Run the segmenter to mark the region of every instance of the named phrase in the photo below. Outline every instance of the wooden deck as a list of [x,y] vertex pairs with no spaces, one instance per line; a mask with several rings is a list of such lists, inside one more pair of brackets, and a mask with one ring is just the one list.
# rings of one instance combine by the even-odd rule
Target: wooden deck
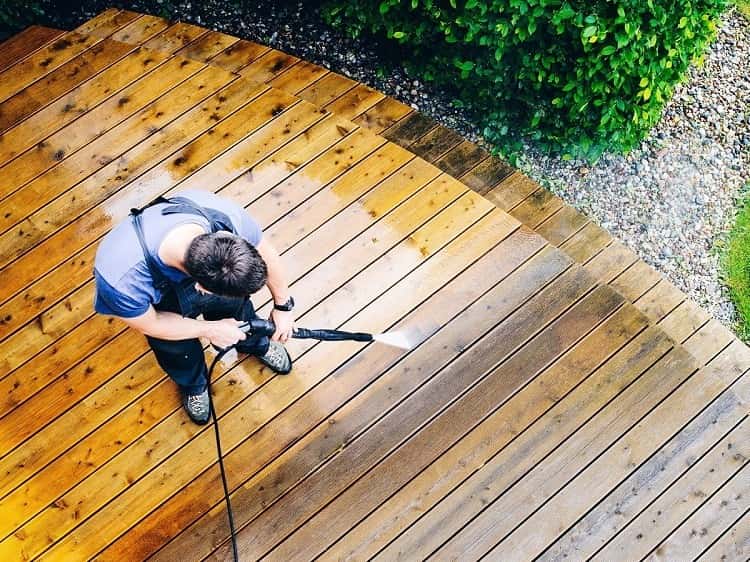
[[[99,239],[133,207],[188,187],[210,189],[246,206],[284,256],[302,326],[407,331],[418,345],[410,352],[374,345],[296,341],[289,345],[296,367],[290,376],[276,377],[252,358],[225,359],[214,386],[242,560],[436,559],[746,560],[750,547],[749,432],[750,351],[616,240],[552,195],[453,132],[373,89],[281,52],[198,27],[111,9],[69,34],[34,26],[0,46],[0,340],[0,559],[198,560],[230,558],[227,521],[211,428],[192,425],[181,410],[176,390],[153,360],[142,336],[115,320],[93,315],[92,261]],[[266,314],[269,293],[262,291],[253,301]]]

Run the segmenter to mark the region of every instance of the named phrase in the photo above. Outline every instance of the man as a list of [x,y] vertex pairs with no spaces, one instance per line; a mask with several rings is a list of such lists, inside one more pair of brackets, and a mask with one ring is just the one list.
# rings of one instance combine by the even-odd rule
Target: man
[[[277,373],[286,374],[291,370],[291,359],[283,344],[291,335],[294,325],[293,304],[278,253],[262,235],[260,227],[243,208],[210,192],[190,189],[166,200],[160,198],[143,209],[133,209],[131,216],[113,229],[102,241],[97,252],[94,269],[96,288],[95,308],[98,313],[120,317],[129,326],[145,334],[159,364],[180,388],[186,413],[197,424],[206,424],[210,415],[206,365],[199,337],[206,338],[216,349],[236,345],[239,351],[257,356],[259,360]],[[264,285],[268,286],[275,304],[270,318],[277,328],[272,337],[245,334],[239,326],[256,315],[249,297]]]

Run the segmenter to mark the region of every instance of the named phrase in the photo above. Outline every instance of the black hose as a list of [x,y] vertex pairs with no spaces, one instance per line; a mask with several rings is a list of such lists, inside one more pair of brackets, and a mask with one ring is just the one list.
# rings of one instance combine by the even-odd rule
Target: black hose
[[326,341],[341,341],[345,340],[367,342],[373,340],[373,335],[368,333],[354,332],[347,332],[339,330],[323,329],[315,329],[295,328],[291,337],[298,339],[314,339]]
[[232,348],[230,347],[219,352],[214,359],[208,371],[208,383],[209,405],[213,421],[219,465],[220,467],[221,477],[227,508],[232,544],[233,558],[235,562],[239,562],[235,525],[226,476],[221,447],[218,421],[213,403],[211,391],[211,378],[214,368],[219,360]]

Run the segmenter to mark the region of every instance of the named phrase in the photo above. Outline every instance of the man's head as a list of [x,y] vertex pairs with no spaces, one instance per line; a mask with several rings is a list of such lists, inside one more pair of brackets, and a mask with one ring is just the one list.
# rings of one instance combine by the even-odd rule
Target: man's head
[[187,273],[205,289],[217,295],[242,297],[257,292],[267,281],[267,265],[255,248],[244,239],[227,232],[217,232],[198,236],[192,240],[186,252],[184,265]]

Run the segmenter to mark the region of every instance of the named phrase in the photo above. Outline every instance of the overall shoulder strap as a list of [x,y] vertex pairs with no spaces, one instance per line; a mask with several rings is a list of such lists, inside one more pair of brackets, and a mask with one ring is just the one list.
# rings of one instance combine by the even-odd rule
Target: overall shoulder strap
[[135,213],[131,213],[131,217],[138,240],[143,252],[147,266],[151,274],[156,288],[163,290],[170,286],[170,282],[163,274],[156,263],[148,248],[146,243],[142,225],[141,216],[142,209]]

